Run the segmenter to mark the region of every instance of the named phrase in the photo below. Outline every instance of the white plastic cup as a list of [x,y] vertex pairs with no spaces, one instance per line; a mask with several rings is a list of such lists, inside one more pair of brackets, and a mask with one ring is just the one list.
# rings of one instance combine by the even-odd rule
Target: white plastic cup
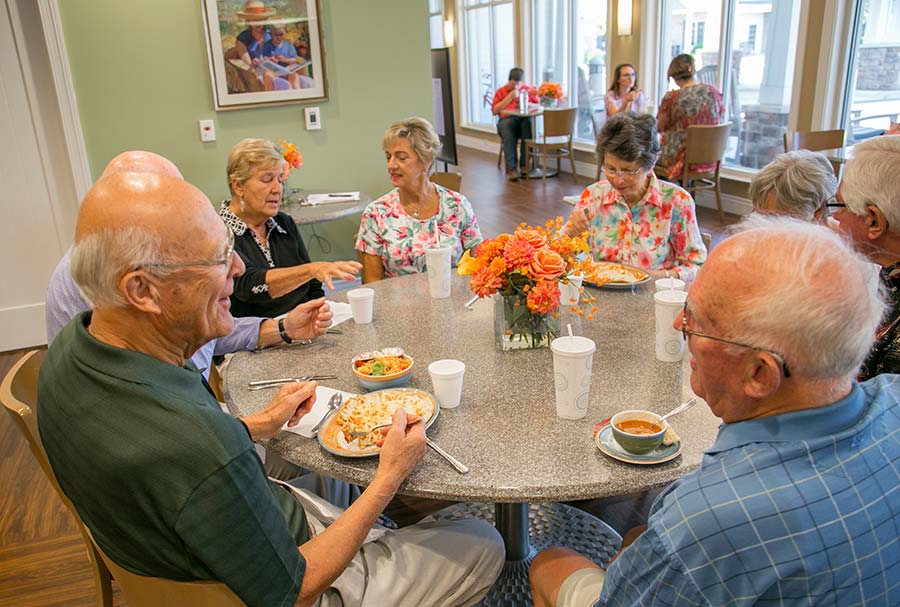
[[687,295],[684,291],[670,290],[665,290],[654,293],[655,307],[656,333],[656,342],[655,347],[657,359],[664,362],[674,362],[681,361],[684,355],[685,345],[682,333],[673,327],[674,319],[683,308]]
[[350,305],[353,318],[357,324],[367,324],[372,322],[374,303],[374,290],[370,288],[358,288],[347,291],[347,298]]
[[581,419],[587,414],[593,353],[596,349],[595,341],[581,336],[563,336],[553,340],[550,347],[553,353],[553,360],[556,406],[557,416],[564,419]]
[[426,263],[426,267],[429,283],[429,290],[432,298],[440,299],[450,297],[451,293],[451,258],[452,248],[447,245],[436,246],[436,245],[425,247]]
[[465,365],[462,361],[450,359],[444,359],[430,363],[428,369],[432,383],[433,391],[442,409],[456,408],[460,404],[463,381],[465,370]]
[[673,277],[666,277],[655,280],[656,292],[668,290],[684,291],[686,284],[683,280]]
[[561,281],[559,282],[560,296],[560,303],[564,310],[568,306],[573,306],[577,305],[580,298],[580,287],[582,286],[583,276],[579,275],[577,276],[573,275],[568,277],[568,283],[566,284]]

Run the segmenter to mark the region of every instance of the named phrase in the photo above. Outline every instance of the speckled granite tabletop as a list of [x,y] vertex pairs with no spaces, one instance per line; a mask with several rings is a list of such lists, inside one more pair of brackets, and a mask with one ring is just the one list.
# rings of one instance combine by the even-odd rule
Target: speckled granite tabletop
[[[314,205],[299,204],[288,199],[280,205],[280,210],[291,216],[298,225],[316,223],[334,220],[357,213],[362,212],[373,199],[366,194],[361,192],[359,201],[342,202]],[[303,191],[304,196],[313,193],[329,193],[314,191]],[[332,190],[338,192],[347,190]]]
[[[415,360],[410,387],[431,391],[427,364],[436,359],[457,358],[467,363],[461,406],[441,411],[428,436],[470,467],[471,473],[461,476],[431,450],[402,486],[400,493],[424,497],[493,502],[533,502],[574,500],[626,494],[668,483],[699,465],[704,450],[713,444],[719,422],[702,402],[671,422],[684,443],[680,458],[653,467],[628,464],[609,459],[596,448],[592,435],[593,425],[623,409],[642,408],[662,414],[691,395],[688,361],[669,363],[657,362],[654,353],[653,283],[629,291],[585,290],[596,297],[600,309],[596,318],[587,321],[565,312],[562,325],[572,321],[574,332],[596,340],[588,414],[582,421],[561,420],[555,413],[551,350],[547,349],[501,352],[494,344],[492,302],[480,299],[470,311],[463,306],[471,296],[467,279],[454,275],[451,299],[431,299],[425,273],[368,284],[376,291],[373,324],[357,325],[351,319],[340,326],[344,334],[324,336],[312,344],[235,354],[227,369],[224,382],[226,400],[233,413],[241,416],[263,408],[273,395],[271,391],[247,391],[248,380],[330,372],[339,376],[323,385],[352,392],[361,391],[351,371],[351,358],[357,353],[387,346],[402,346]],[[323,451],[316,440],[284,432],[269,444],[288,460],[339,479],[366,485],[374,474],[378,459],[343,459]]]

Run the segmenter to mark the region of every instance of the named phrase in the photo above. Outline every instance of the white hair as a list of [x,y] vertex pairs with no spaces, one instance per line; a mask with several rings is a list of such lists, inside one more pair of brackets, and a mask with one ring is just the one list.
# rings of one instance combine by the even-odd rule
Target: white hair
[[874,334],[886,310],[884,290],[869,262],[838,234],[823,226],[787,217],[766,216],[754,214],[738,226],[742,237],[735,244],[733,261],[746,270],[747,281],[758,281],[764,288],[749,288],[746,296],[734,298],[734,307],[728,311],[728,323],[733,328],[732,339],[781,354],[790,369],[803,376],[819,379],[843,378],[855,376],[872,346]]
[[857,215],[865,214],[867,205],[874,205],[882,212],[888,223],[888,228],[891,232],[900,233],[900,189],[897,185],[897,180],[900,175],[900,136],[880,136],[854,145],[854,156],[844,167],[840,186],[841,196],[849,211]]
[[[123,307],[127,304],[119,290],[118,282],[125,273],[136,268],[141,264],[162,261],[162,238],[158,235],[136,226],[126,226],[117,228],[100,230],[85,237],[75,244],[71,257],[71,275],[84,296],[93,307],[110,308]],[[165,273],[165,268],[153,268],[155,274]]]
[[808,221],[812,221],[816,212],[825,205],[827,200],[834,196],[837,189],[837,183],[832,165],[823,154],[806,150],[798,150],[780,154],[756,174],[750,184],[750,196],[754,207],[759,209],[771,191],[775,193],[777,207],[782,213]]

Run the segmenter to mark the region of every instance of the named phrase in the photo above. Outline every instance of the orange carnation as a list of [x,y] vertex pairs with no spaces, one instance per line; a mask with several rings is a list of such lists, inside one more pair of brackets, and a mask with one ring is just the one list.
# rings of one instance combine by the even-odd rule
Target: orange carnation
[[503,255],[507,265],[507,268],[511,271],[516,270],[524,266],[529,265],[535,254],[535,249],[528,241],[513,237],[506,244],[503,251]]
[[560,292],[556,282],[547,280],[541,280],[536,283],[533,289],[530,290],[527,297],[527,306],[533,313],[542,315],[552,313],[559,307],[560,301]]
[[538,280],[550,280],[557,279],[565,273],[566,267],[565,261],[560,254],[552,250],[544,248],[537,251],[531,263],[531,276]]
[[502,285],[502,281],[498,276],[491,272],[490,265],[480,269],[474,274],[470,282],[470,287],[475,295],[482,297],[493,295]]

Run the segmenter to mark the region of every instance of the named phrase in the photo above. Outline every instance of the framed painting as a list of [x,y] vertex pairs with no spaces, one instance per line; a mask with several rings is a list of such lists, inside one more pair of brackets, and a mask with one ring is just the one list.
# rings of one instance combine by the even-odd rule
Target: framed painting
[[328,99],[319,0],[202,0],[204,23],[214,99],[216,110],[223,110]]

